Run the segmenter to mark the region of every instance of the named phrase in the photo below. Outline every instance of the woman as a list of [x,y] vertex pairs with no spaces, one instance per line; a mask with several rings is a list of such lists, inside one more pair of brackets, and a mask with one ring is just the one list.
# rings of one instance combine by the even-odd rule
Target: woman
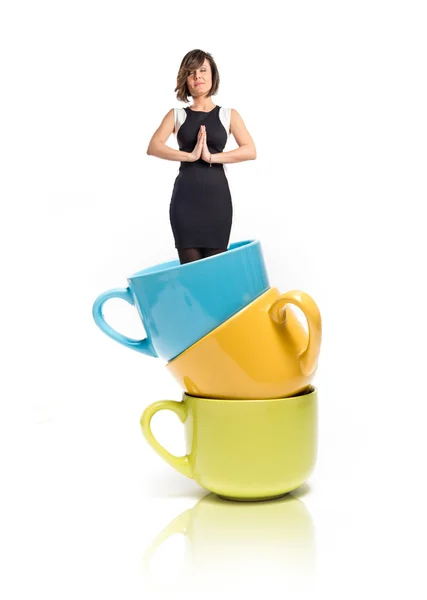
[[[178,101],[188,102],[188,96],[192,97],[193,103],[189,107],[172,109],[167,113],[149,143],[147,154],[168,160],[181,161],[179,171],[174,184],[170,206],[170,221],[181,265],[226,251],[228,246],[232,222],[232,202],[227,178],[223,164],[256,159],[256,147],[237,110],[216,106],[211,97],[217,93],[219,85],[219,73],[212,55],[196,48],[184,56],[179,69],[176,88]],[[223,153],[230,132],[240,148]],[[179,150],[166,146],[166,142],[172,132],[176,134]]]

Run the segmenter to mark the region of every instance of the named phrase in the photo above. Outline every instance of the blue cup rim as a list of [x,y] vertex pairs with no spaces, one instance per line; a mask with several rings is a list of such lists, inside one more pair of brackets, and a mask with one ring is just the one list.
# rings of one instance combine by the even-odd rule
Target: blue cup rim
[[[128,277],[128,281],[134,279],[157,274],[162,274],[173,271],[177,269],[186,269],[199,268],[200,263],[211,260],[220,260],[226,253],[219,254],[203,258],[202,259],[181,265],[178,258],[171,261],[167,261],[138,271]],[[252,239],[248,240],[238,241],[230,244],[226,254],[237,252],[249,246],[260,244],[260,241],[256,239]],[[164,268],[158,268],[163,266]]]

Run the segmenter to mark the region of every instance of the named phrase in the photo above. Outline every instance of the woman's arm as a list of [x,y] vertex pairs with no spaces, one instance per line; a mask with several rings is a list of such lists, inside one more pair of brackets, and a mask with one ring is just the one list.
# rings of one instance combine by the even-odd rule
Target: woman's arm
[[230,131],[233,135],[239,147],[239,148],[226,152],[212,154],[211,163],[234,163],[243,161],[256,159],[256,150],[254,142],[245,125],[239,113],[235,109],[231,109],[230,124]]
[[166,142],[174,130],[174,109],[171,109],[164,117],[160,125],[153,135],[147,149],[147,154],[168,160],[174,161],[189,162],[193,160],[190,152],[189,153],[166,146]]

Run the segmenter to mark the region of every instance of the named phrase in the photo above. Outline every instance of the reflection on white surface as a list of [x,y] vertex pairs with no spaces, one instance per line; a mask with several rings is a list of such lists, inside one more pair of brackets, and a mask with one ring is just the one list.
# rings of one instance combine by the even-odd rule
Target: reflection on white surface
[[204,497],[192,508],[181,513],[160,532],[145,551],[143,557],[144,578],[154,591],[189,591],[193,584],[208,583],[211,590],[215,587],[247,585],[251,583],[274,582],[274,587],[280,585],[282,591],[287,588],[306,588],[314,582],[315,566],[315,532],[312,519],[304,503],[291,494],[276,500],[261,502],[234,502],[224,500],[211,493]]

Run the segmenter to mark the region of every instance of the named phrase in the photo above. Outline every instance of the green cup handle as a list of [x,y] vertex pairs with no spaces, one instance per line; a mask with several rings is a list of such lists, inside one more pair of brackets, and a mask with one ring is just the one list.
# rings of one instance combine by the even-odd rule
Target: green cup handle
[[286,319],[286,314],[285,309],[287,304],[293,304],[302,310],[307,321],[308,327],[308,342],[307,346],[299,355],[301,370],[305,376],[310,376],[317,366],[321,343],[322,335],[322,323],[319,309],[311,296],[300,290],[292,290],[281,295],[269,308],[269,316],[277,323],[284,323]]
[[149,575],[151,560],[158,549],[170,536],[177,534],[181,534],[188,535],[188,529],[192,513],[192,509],[187,509],[166,526],[154,539],[143,555],[143,570],[145,575]]
[[150,426],[152,417],[160,410],[171,410],[177,414],[183,424],[187,417],[187,406],[182,400],[181,402],[166,400],[153,403],[146,408],[141,417],[140,422],[143,434],[146,440],[158,455],[174,468],[187,477],[193,478],[193,472],[190,464],[188,455],[180,457],[175,456],[168,452],[154,437]]

